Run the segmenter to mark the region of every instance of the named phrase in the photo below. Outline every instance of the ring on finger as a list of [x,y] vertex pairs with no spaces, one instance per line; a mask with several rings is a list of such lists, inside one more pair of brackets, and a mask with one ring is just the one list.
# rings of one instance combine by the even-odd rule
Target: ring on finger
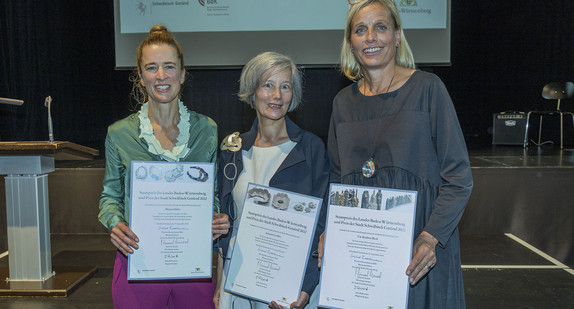
[[426,266],[425,264],[425,269],[429,270],[433,267],[429,264],[427,264]]

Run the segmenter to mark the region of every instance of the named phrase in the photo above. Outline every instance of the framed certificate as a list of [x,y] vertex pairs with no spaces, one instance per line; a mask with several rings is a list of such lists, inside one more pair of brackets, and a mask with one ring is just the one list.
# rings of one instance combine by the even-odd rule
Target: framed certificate
[[331,184],[324,245],[324,257],[322,263],[319,306],[329,308],[395,308],[406,308],[409,284],[405,271],[411,260],[413,235],[417,192],[401,190],[335,184]]
[[152,162],[132,161],[131,170],[130,227],[139,238],[139,249],[128,255],[128,280],[157,280],[210,278],[212,274],[212,230],[214,191],[214,163],[162,162]]
[[274,301],[283,306],[287,307],[299,297],[317,221],[321,206],[322,199],[250,183],[247,189],[245,201],[224,287],[227,291],[267,303]]

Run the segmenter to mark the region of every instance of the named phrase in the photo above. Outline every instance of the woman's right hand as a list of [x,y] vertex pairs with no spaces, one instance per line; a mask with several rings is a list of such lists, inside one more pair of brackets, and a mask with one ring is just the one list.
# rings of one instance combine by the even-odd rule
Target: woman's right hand
[[126,256],[130,253],[130,254],[134,253],[134,249],[138,249],[139,248],[137,243],[139,240],[137,236],[129,227],[126,222],[120,222],[112,228],[111,237],[111,241],[114,245],[122,254]]

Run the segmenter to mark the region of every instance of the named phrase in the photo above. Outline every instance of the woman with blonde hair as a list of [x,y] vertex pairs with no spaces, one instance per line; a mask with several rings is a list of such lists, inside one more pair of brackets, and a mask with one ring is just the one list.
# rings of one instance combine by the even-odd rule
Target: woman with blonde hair
[[356,185],[411,190],[418,191],[414,230],[415,236],[410,264],[405,271],[410,284],[408,308],[464,308],[465,304],[460,257],[459,239],[457,226],[470,195],[473,183],[465,142],[452,101],[443,83],[436,75],[415,69],[414,59],[405,38],[397,8],[393,0],[360,0],[352,3],[348,12],[341,54],[341,70],[347,77],[356,82],[338,93],[334,100],[328,140],[328,151],[331,162],[331,182]]

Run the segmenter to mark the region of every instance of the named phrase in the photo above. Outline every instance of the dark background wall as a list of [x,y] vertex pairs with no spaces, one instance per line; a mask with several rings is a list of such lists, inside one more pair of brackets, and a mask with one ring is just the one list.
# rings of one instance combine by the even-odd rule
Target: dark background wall
[[[52,113],[56,140],[66,140],[103,150],[103,143],[108,125],[132,112],[135,105],[130,99],[129,71],[114,70],[113,13],[112,1],[82,1],[60,0],[35,1],[0,0],[0,97],[23,99],[26,103],[21,106],[0,105],[0,141],[29,140],[47,140],[47,109],[43,106],[45,96],[51,95],[53,99]],[[487,129],[492,126],[492,114],[499,111],[554,108],[554,104],[541,98],[541,88],[548,82],[574,80],[574,5],[569,1],[452,1],[452,65],[447,67],[420,67],[440,75],[449,90],[456,107],[465,135],[469,138],[491,140]],[[236,99],[240,69],[195,70],[191,69],[185,87],[184,102],[190,107],[213,118],[219,125],[220,137],[237,130],[244,131],[250,126],[254,114]],[[305,69],[305,105],[291,117],[304,128],[326,138],[332,100],[336,93],[350,83],[334,68]],[[565,110],[574,110],[574,103],[572,99],[562,102]]]

